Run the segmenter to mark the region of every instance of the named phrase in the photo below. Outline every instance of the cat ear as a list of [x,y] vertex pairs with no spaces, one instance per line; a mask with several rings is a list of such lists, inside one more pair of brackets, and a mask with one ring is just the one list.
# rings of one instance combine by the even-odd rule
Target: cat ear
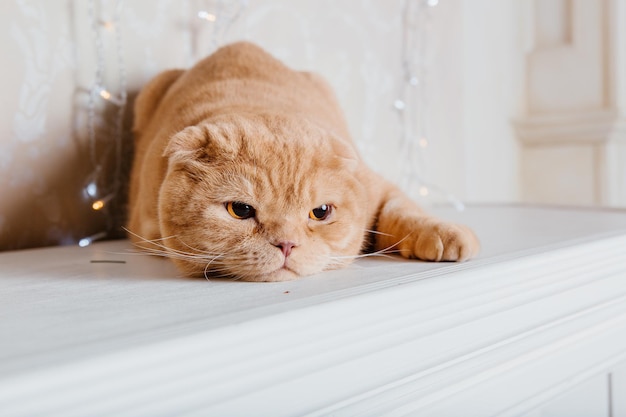
[[331,142],[333,151],[335,156],[345,168],[346,168],[350,171],[354,171],[358,166],[359,162],[359,158],[357,152],[352,146],[352,145],[338,137],[333,137]]
[[183,162],[190,159],[197,159],[207,141],[207,140],[202,129],[197,126],[189,126],[171,137],[168,144],[163,152],[163,156],[169,158],[171,162]]
[[170,138],[170,140],[163,153],[163,156],[168,158],[170,163],[179,162],[183,163],[192,161],[209,160],[217,156],[224,157],[235,154],[237,150],[235,144],[226,137],[227,131],[212,124],[204,124],[200,125],[187,127]]

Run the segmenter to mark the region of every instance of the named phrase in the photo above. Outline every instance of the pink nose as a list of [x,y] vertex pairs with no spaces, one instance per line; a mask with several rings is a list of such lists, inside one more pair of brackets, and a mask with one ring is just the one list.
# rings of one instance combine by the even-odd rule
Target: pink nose
[[279,248],[280,248],[285,257],[287,257],[291,254],[292,250],[296,245],[295,243],[287,241],[281,241],[274,245]]

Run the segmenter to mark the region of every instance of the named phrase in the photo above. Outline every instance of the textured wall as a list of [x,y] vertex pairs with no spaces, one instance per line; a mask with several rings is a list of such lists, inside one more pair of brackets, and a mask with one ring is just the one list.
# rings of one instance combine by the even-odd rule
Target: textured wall
[[[121,93],[120,82],[124,77],[131,102],[134,93],[152,76],[164,68],[187,67],[214,49],[218,43],[244,38],[256,41],[294,67],[322,72],[331,81],[348,112],[349,120],[365,154],[372,155],[386,143],[394,143],[398,135],[387,127],[395,122],[392,104],[397,93],[400,61],[401,1],[251,1],[233,25],[226,31],[230,13],[236,12],[239,2],[129,0],[121,2],[120,19],[116,26],[108,27],[104,22],[94,30],[91,20],[114,21],[117,3],[113,0],[93,1],[91,8],[89,1],[43,0],[11,0],[0,3],[1,41],[9,60],[5,62],[1,84],[4,98],[0,103],[0,250],[71,242],[119,226],[123,188],[111,186],[127,168],[127,162],[120,168],[116,156],[116,129],[118,106],[89,94],[99,71],[103,86],[114,95]],[[91,209],[92,200],[83,190],[97,170],[100,197],[114,191],[116,195],[102,211]],[[197,18],[198,10],[216,11],[217,21],[211,22]],[[130,138],[127,132],[122,136],[124,155],[128,155]],[[118,46],[116,30],[121,38]]]
[[[387,177],[398,182],[404,154],[400,151],[401,121],[393,104],[403,93],[402,56],[404,0],[290,0],[251,0],[231,26],[228,17],[237,13],[240,2],[221,0],[8,0],[0,3],[0,39],[6,58],[1,79],[3,98],[0,102],[0,250],[75,242],[103,231],[118,232],[123,221],[124,186],[132,140],[128,132],[133,97],[142,85],[162,68],[187,67],[215,49],[216,45],[241,38],[255,41],[293,67],[322,73],[333,85],[346,113],[351,130],[366,160]],[[498,79],[509,70],[510,31],[494,37],[500,29],[514,27],[512,0],[500,2],[495,9],[489,1],[441,0],[428,21],[417,30],[429,36],[428,77],[420,87],[428,99],[429,145],[418,158],[421,172],[430,181],[462,198],[502,201],[516,196],[513,138],[508,137],[508,105],[499,104],[504,95],[502,85],[489,81]],[[97,78],[116,100],[126,89],[129,104],[120,118],[120,107],[99,97],[93,87]],[[481,41],[463,44],[468,33],[491,39],[500,48],[484,49]],[[92,210],[93,201],[115,193],[102,210]],[[214,11],[218,19],[212,22],[198,18],[198,10]],[[470,62],[483,79],[476,84],[465,69]],[[483,148],[497,148],[501,158],[484,158]],[[471,61],[472,47],[491,63]],[[94,196],[86,195],[86,185],[95,180]],[[494,10],[505,19],[485,19]],[[471,172],[487,172],[487,182]],[[474,92],[471,97],[466,96],[467,86],[475,86]],[[483,24],[487,21],[502,21],[498,27]]]

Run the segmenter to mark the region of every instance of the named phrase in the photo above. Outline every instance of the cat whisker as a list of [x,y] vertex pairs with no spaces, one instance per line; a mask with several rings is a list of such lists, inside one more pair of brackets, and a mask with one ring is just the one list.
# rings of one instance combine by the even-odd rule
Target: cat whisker
[[164,256],[181,256],[186,258],[190,257],[192,258],[197,256],[197,254],[184,252],[169,248],[165,246],[157,245],[157,248],[149,247],[144,247],[140,246],[138,247],[141,252],[148,253],[159,256],[163,255]]
[[[208,281],[210,281],[208,277],[209,273],[209,271],[214,272],[216,272],[220,270],[220,268],[215,268],[216,267],[210,268],[214,261],[219,258],[223,258],[223,256],[220,257],[216,256],[207,262],[204,269],[204,278]],[[221,269],[225,271],[228,269],[224,268],[221,268]],[[219,274],[218,276],[215,277],[219,277]]]
[[174,235],[172,236],[165,237],[153,239],[148,239],[138,234],[133,232],[127,228],[126,227],[122,227],[123,230],[141,240],[142,243],[152,243],[157,244],[156,242],[164,241],[175,237]]
[[[153,255],[188,261],[202,264],[207,263],[207,268],[217,259],[224,257],[224,253],[214,253],[208,252],[192,247],[175,235],[157,239],[147,239],[125,228],[127,232],[140,239],[140,243],[147,243],[157,247],[145,247],[139,246],[141,252]],[[187,252],[171,248],[158,242],[162,242],[169,239],[173,239],[175,238],[182,244],[196,252]]]
[[409,237],[409,234],[399,241],[387,247],[377,251],[369,253],[364,253],[356,255],[336,256],[331,256],[330,259],[334,260],[338,260],[353,259],[353,260],[371,257],[380,257],[393,258],[389,254],[399,253],[400,251],[399,249],[391,250],[395,247],[401,243]]
[[364,229],[364,231],[370,233],[384,236],[393,237],[395,236],[387,233],[386,233],[375,230],[368,229]]
[[338,256],[332,257],[330,258],[335,259],[359,259],[371,257],[380,257],[392,258],[394,257],[388,255],[401,252],[398,250],[382,250],[377,252],[369,253],[365,253],[357,255]]

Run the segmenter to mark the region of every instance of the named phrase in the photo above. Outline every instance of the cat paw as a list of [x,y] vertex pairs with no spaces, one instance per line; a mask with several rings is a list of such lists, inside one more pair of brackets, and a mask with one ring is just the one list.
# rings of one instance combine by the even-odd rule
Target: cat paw
[[473,232],[465,226],[449,223],[432,221],[424,225],[417,231],[407,237],[404,241],[399,244],[400,251],[403,256],[409,258],[415,258],[428,261],[465,261],[477,255],[480,247],[479,241]]

